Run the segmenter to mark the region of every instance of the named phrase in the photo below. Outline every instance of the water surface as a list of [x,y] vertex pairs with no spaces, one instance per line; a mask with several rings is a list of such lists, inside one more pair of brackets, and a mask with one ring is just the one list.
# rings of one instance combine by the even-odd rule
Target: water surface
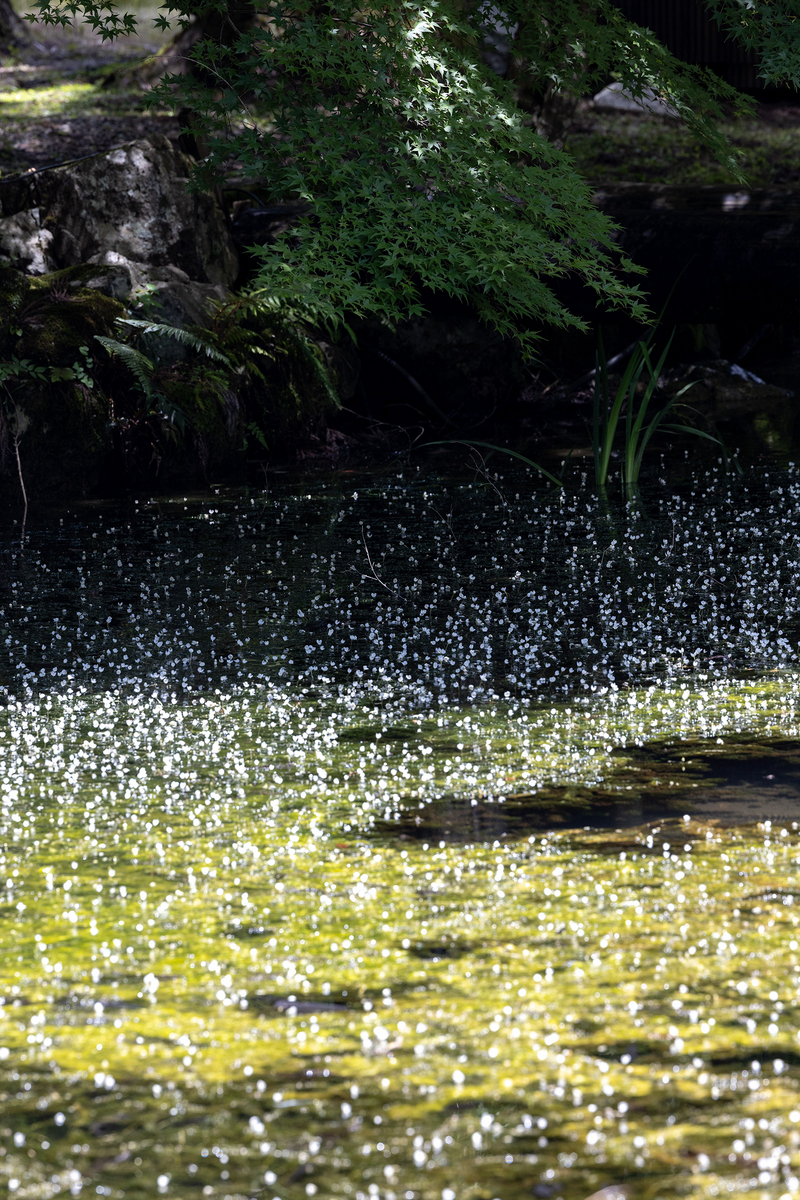
[[0,1031],[1,1174],[15,1196],[381,1197],[390,1200],[573,1198],[625,1181],[635,1196],[795,1193],[800,1139],[798,966],[798,687],[795,660],[798,480],[792,472],[719,487],[698,503],[664,490],[642,505],[605,510],[587,491],[558,497],[518,480],[346,479],[259,495],[215,495],[126,506],[89,506],[6,531],[0,839],[5,888]]

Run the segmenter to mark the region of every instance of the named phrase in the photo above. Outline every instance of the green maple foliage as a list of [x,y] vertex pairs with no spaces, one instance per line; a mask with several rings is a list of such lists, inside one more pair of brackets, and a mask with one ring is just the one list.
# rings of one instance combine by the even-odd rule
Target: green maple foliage
[[[589,190],[563,155],[527,126],[508,90],[494,82],[468,42],[469,28],[437,8],[408,4],[367,14],[353,3],[326,9],[278,0],[261,11],[269,18],[242,32],[228,50],[222,72],[218,45],[208,40],[197,47],[197,62],[207,69],[180,83],[184,100],[201,116],[209,152],[204,169],[216,171],[234,154],[243,174],[267,181],[274,198],[306,202],[308,211],[276,248],[262,250],[261,282],[273,295],[304,299],[330,321],[368,313],[389,321],[423,311],[423,287],[468,301],[489,324],[530,342],[536,323],[576,323],[551,289],[552,277],[576,271],[608,303],[642,307],[638,293],[620,280],[609,224],[592,205]],[[212,71],[224,76],[224,87],[211,89],[205,81]],[[241,118],[240,98],[246,97],[249,114]]]
[[[735,171],[735,158],[716,127],[723,101],[746,108],[748,102],[710,73],[679,63],[652,33],[627,21],[609,0],[513,0],[501,7],[455,0],[394,0],[378,5],[310,0],[220,0],[197,11],[191,0],[169,0],[161,24],[199,23],[211,32],[194,43],[192,71],[165,76],[155,94],[192,113],[192,128],[207,149],[199,174],[207,181],[232,170],[258,183],[274,202],[295,201],[302,210],[290,231],[261,253],[259,287],[335,326],[368,314],[390,323],[423,312],[426,292],[445,293],[471,305],[487,323],[531,349],[542,325],[581,325],[559,297],[553,281],[577,275],[605,307],[621,307],[642,318],[646,311],[641,290],[626,281],[611,222],[598,212],[568,155],[542,137],[521,100],[527,88],[543,96],[562,90],[587,94],[616,76],[633,95],[656,93]],[[800,61],[800,0],[707,0],[724,29],[762,51],[765,79],[796,81]],[[80,10],[104,36],[113,36],[131,22],[110,0],[34,0],[44,21],[69,21]],[[507,39],[513,63],[510,82],[499,78],[484,65],[481,54],[487,30]]]

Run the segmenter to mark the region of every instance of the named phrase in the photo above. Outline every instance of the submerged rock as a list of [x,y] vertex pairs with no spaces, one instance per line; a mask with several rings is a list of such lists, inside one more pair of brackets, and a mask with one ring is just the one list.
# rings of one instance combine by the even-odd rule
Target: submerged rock
[[281,1015],[294,1016],[300,1014],[323,1013],[347,1011],[347,1005],[314,999],[299,1000],[293,997],[282,997],[255,993],[249,999],[250,1005],[260,1011],[266,1011],[273,1010]]

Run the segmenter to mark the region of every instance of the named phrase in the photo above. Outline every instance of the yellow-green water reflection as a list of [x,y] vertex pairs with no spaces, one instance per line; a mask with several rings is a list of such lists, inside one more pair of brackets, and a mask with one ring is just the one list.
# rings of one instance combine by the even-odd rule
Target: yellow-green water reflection
[[0,1175],[16,1197],[76,1196],[403,1200],[578,1200],[606,1184],[627,1182],[635,1198],[754,1191],[773,1200],[798,1190],[800,1123],[796,914],[800,783],[797,778],[800,476],[793,472],[683,497],[668,494],[611,512],[589,491],[554,497],[529,490],[512,505],[484,483],[337,480],[309,491],[98,507],[44,520],[6,542],[0,654],[0,885],[5,893],[0,974]]
[[[575,1197],[624,1178],[638,1195],[791,1194],[800,1157],[798,913],[800,849],[796,824],[727,829],[676,813],[653,827],[428,844],[391,833],[391,807],[453,784],[454,738],[474,734],[459,750],[473,789],[503,746],[508,785],[542,770],[627,789],[626,762],[609,759],[613,746],[659,734],[795,736],[796,681],[789,675],[756,685],[708,684],[703,696],[652,690],[572,708],[457,710],[427,718],[378,757],[381,723],[371,712],[369,740],[355,740],[359,715],[317,702],[317,732],[298,761],[298,730],[309,731],[311,702],[293,696],[228,695],[177,707],[153,699],[43,700],[9,707],[3,717],[5,926],[0,1029],[4,1154],[0,1169],[15,1195],[336,1196],[517,1198],[530,1194]],[[388,780],[404,761],[409,774],[387,808]],[[364,802],[354,809],[350,770]]]

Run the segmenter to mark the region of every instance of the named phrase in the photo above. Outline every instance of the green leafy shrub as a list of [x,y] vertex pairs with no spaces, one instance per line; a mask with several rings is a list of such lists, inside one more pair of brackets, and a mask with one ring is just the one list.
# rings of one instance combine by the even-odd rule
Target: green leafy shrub
[[[564,91],[585,95],[616,76],[634,96],[650,88],[736,173],[736,158],[718,127],[724,101],[745,112],[749,102],[709,72],[682,64],[648,31],[626,20],[611,0],[514,0],[495,9],[481,0],[393,0],[373,8],[348,0],[334,6],[309,0],[267,0],[257,7],[242,0],[216,0],[197,9],[191,0],[167,0],[160,24],[194,25],[201,36],[183,54],[180,74],[167,75],[153,94],[153,103],[173,102],[205,150],[200,175],[215,182],[230,170],[253,179],[272,200],[305,204],[293,228],[261,251],[261,286],[280,301],[305,304],[333,327],[367,316],[390,323],[423,312],[425,289],[466,300],[485,322],[532,350],[541,325],[581,325],[552,283],[571,274],[583,281],[603,305],[643,316],[642,294],[623,280],[611,223],[596,210],[569,157],[535,131],[544,108]],[[762,54],[762,75],[770,82],[800,78],[800,0],[706,0],[725,29]],[[134,23],[109,0],[34,0],[33,18],[68,23],[78,11],[106,38]],[[500,80],[480,60],[487,29],[509,41],[510,80]]]

